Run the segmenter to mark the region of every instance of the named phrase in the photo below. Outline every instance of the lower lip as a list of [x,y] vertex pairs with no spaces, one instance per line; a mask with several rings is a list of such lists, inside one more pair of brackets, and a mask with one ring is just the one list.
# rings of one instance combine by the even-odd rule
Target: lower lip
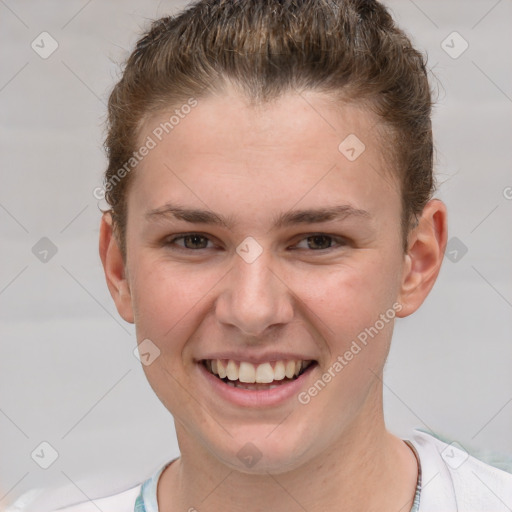
[[311,373],[317,365],[316,362],[309,367],[296,379],[279,385],[271,389],[250,390],[231,386],[225,383],[219,378],[208,371],[202,363],[197,363],[200,375],[206,379],[208,385],[223,399],[238,406],[256,408],[260,408],[279,405],[293,397],[296,397],[305,386],[308,378]]

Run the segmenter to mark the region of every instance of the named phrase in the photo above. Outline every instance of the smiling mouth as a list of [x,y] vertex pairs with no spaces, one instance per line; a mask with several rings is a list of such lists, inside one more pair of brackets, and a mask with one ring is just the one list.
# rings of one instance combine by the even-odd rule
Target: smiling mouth
[[215,376],[229,386],[249,390],[267,390],[275,388],[297,379],[309,369],[318,363],[313,360],[287,360],[271,361],[255,365],[249,362],[220,359],[210,359],[200,361],[208,372]]

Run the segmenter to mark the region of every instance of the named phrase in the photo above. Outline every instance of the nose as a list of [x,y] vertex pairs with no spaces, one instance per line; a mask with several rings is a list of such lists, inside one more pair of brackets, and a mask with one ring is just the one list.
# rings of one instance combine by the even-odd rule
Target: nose
[[273,264],[272,258],[268,251],[264,251],[254,262],[249,263],[237,255],[234,256],[234,263],[231,270],[222,281],[222,288],[217,299],[215,312],[217,320],[223,324],[234,326],[246,335],[255,336],[260,336],[268,329],[273,326],[289,323],[294,315],[291,292],[277,266]]

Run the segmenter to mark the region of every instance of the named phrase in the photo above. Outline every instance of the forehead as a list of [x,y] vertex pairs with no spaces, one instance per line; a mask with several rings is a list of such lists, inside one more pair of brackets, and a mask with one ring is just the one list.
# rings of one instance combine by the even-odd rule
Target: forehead
[[[188,150],[193,143],[196,149],[204,151],[213,148],[222,149],[229,144],[232,155],[237,148],[242,148],[246,151],[272,150],[285,152],[291,147],[297,153],[297,141],[301,142],[301,151],[317,153],[328,145],[335,147],[350,134],[356,135],[368,147],[382,146],[382,126],[375,114],[363,105],[353,102],[342,102],[327,94],[310,91],[284,94],[272,100],[261,103],[251,101],[231,88],[196,100],[197,107],[189,108],[189,100],[156,113],[146,120],[140,132],[139,143],[149,134],[159,143],[167,141]],[[385,166],[385,159],[379,162]]]
[[198,199],[209,205],[228,205],[242,195],[249,199],[256,196],[259,207],[274,209],[277,201],[282,209],[289,209],[300,200],[303,206],[320,201],[336,204],[342,196],[356,207],[368,209],[370,202],[395,201],[399,203],[398,186],[389,169],[381,128],[375,114],[356,104],[341,104],[328,95],[311,92],[287,94],[265,104],[251,105],[243,96],[230,92],[197,100],[197,107],[181,109],[180,104],[154,115],[145,122],[138,139],[141,145],[150,138],[155,146],[138,165],[131,186],[149,208],[156,208],[173,199],[186,196],[197,203]]

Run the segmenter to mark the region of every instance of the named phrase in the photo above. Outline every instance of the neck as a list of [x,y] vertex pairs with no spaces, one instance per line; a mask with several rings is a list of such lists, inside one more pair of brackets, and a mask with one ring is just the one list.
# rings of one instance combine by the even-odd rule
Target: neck
[[[254,512],[264,510],[292,510],[313,512],[329,510],[337,510],[341,512],[383,511],[396,510],[402,512],[409,512],[412,507],[417,477],[417,462],[410,448],[401,440],[386,431],[382,414],[370,420],[362,413],[327,451],[319,453],[302,466],[288,472],[276,474],[253,474],[243,473],[226,466],[220,461],[207,455],[199,448],[197,443],[177,422],[176,426],[182,457],[170,465],[162,475],[158,487],[159,512],[172,512],[178,510],[209,512],[220,512],[228,509],[234,512]],[[375,403],[372,408],[375,413]]]

